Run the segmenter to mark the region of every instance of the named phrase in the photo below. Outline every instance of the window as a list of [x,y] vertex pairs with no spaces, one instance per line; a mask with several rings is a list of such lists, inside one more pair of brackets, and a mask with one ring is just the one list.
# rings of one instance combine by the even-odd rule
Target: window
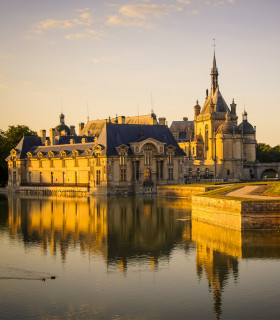
[[78,184],[78,172],[75,172],[75,184]]
[[197,176],[199,179],[200,175],[200,168],[197,168]]
[[209,174],[209,169],[207,167],[205,170],[205,177],[208,178]]
[[96,155],[96,165],[99,166],[100,166],[100,155],[98,152]]
[[65,165],[65,159],[63,157],[62,162],[62,166],[64,169]]
[[123,151],[120,155],[120,165],[125,165],[126,163],[126,156],[124,152]]
[[208,149],[208,125],[206,125],[205,128],[205,155],[207,153]]
[[151,181],[151,169],[150,168],[146,168],[144,172],[144,181]]
[[52,169],[53,165],[53,159],[50,159],[50,166]]
[[100,185],[100,183],[101,171],[100,170],[96,170],[96,185]]
[[139,161],[136,161],[135,166],[136,164],[136,181],[139,181],[140,176],[139,167]]
[[90,170],[88,173],[88,183],[90,183],[91,175]]
[[54,180],[53,173],[54,172],[51,172],[51,183],[52,185]]
[[29,172],[29,183],[32,183],[32,174],[33,173]]
[[169,152],[168,155],[168,165],[172,165],[173,163],[173,156],[172,152]]
[[75,167],[78,167],[78,159],[76,154],[74,159],[75,161]]
[[43,160],[39,159],[39,168],[42,168],[42,161]]
[[120,172],[120,181],[126,181],[126,169],[121,169]]
[[160,163],[160,179],[163,179],[163,173],[164,169],[163,171],[164,166],[164,162],[162,160]]
[[173,168],[168,168],[168,178],[169,180],[173,180]]
[[192,168],[189,168],[188,173],[189,177],[193,176],[192,175]]
[[63,184],[65,184],[65,172],[63,172]]
[[40,172],[40,181],[39,179],[41,185],[42,181],[42,172]]
[[146,151],[144,155],[144,164],[146,165],[150,165],[151,163],[151,152],[150,151]]

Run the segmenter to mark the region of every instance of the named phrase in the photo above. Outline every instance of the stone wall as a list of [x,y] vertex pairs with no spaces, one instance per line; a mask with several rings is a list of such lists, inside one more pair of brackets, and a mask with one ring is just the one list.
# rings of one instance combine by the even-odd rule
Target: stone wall
[[192,199],[190,198],[194,195],[200,194],[214,189],[217,187],[210,187],[212,186],[207,187],[203,186],[190,186],[192,187],[185,185],[167,185],[163,186],[158,186],[157,189],[157,195],[160,197],[170,197],[183,198]]

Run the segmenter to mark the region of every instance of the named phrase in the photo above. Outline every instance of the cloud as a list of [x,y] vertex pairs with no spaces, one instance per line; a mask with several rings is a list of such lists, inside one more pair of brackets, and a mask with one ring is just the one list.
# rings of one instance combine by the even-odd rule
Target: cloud
[[49,18],[39,22],[39,23],[35,24],[32,31],[36,34],[39,34],[49,29],[66,29],[73,28],[79,26],[89,26],[93,23],[91,15],[89,12],[84,12],[72,19],[63,19],[65,20],[59,19],[53,19]]
[[193,15],[199,14],[199,10],[195,9],[197,10],[192,10],[190,13]]
[[6,76],[6,74],[0,74],[0,78],[5,78]]
[[183,4],[190,4],[191,3],[190,0],[177,0],[178,3]]
[[3,89],[8,89],[8,86],[4,85],[5,84],[0,84],[0,88]]
[[103,57],[99,58],[96,58],[92,59],[92,62],[96,64],[104,62],[113,62],[118,60],[120,58],[116,57]]
[[32,85],[34,83],[30,81],[25,81],[24,80],[23,85],[28,86]]
[[119,9],[119,13],[132,18],[146,19],[149,15],[158,18],[169,15],[171,12],[182,11],[182,9],[178,6],[162,4],[163,5],[151,4],[139,4],[137,5],[127,5],[123,6]]
[[113,26],[124,26],[126,27],[131,26],[135,26],[149,28],[153,28],[156,26],[152,24],[147,22],[147,21],[140,19],[134,19],[132,18],[115,15],[111,16],[109,16],[106,22],[106,25]]
[[104,32],[102,31],[90,29],[87,30],[83,32],[79,33],[76,33],[68,34],[64,37],[67,39],[82,39],[86,38],[99,39],[104,36]]

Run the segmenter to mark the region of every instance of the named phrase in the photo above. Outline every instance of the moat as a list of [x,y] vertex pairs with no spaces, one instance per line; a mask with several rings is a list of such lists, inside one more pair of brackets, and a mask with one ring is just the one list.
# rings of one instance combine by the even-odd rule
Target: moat
[[209,224],[192,219],[192,211],[190,201],[182,199],[167,199],[150,196],[137,197],[81,198],[49,198],[13,195],[7,197],[0,195],[0,297],[1,319],[277,319],[280,311],[279,301],[280,283],[279,275],[280,261],[280,231],[234,230]]

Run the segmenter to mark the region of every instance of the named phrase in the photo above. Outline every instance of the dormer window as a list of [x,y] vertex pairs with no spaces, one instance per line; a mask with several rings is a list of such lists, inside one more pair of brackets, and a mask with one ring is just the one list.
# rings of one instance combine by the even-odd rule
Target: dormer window
[[172,152],[168,152],[168,165],[172,165],[173,163],[173,153]]
[[96,165],[99,166],[100,166],[101,163],[100,158],[100,153],[97,153],[96,156]]

